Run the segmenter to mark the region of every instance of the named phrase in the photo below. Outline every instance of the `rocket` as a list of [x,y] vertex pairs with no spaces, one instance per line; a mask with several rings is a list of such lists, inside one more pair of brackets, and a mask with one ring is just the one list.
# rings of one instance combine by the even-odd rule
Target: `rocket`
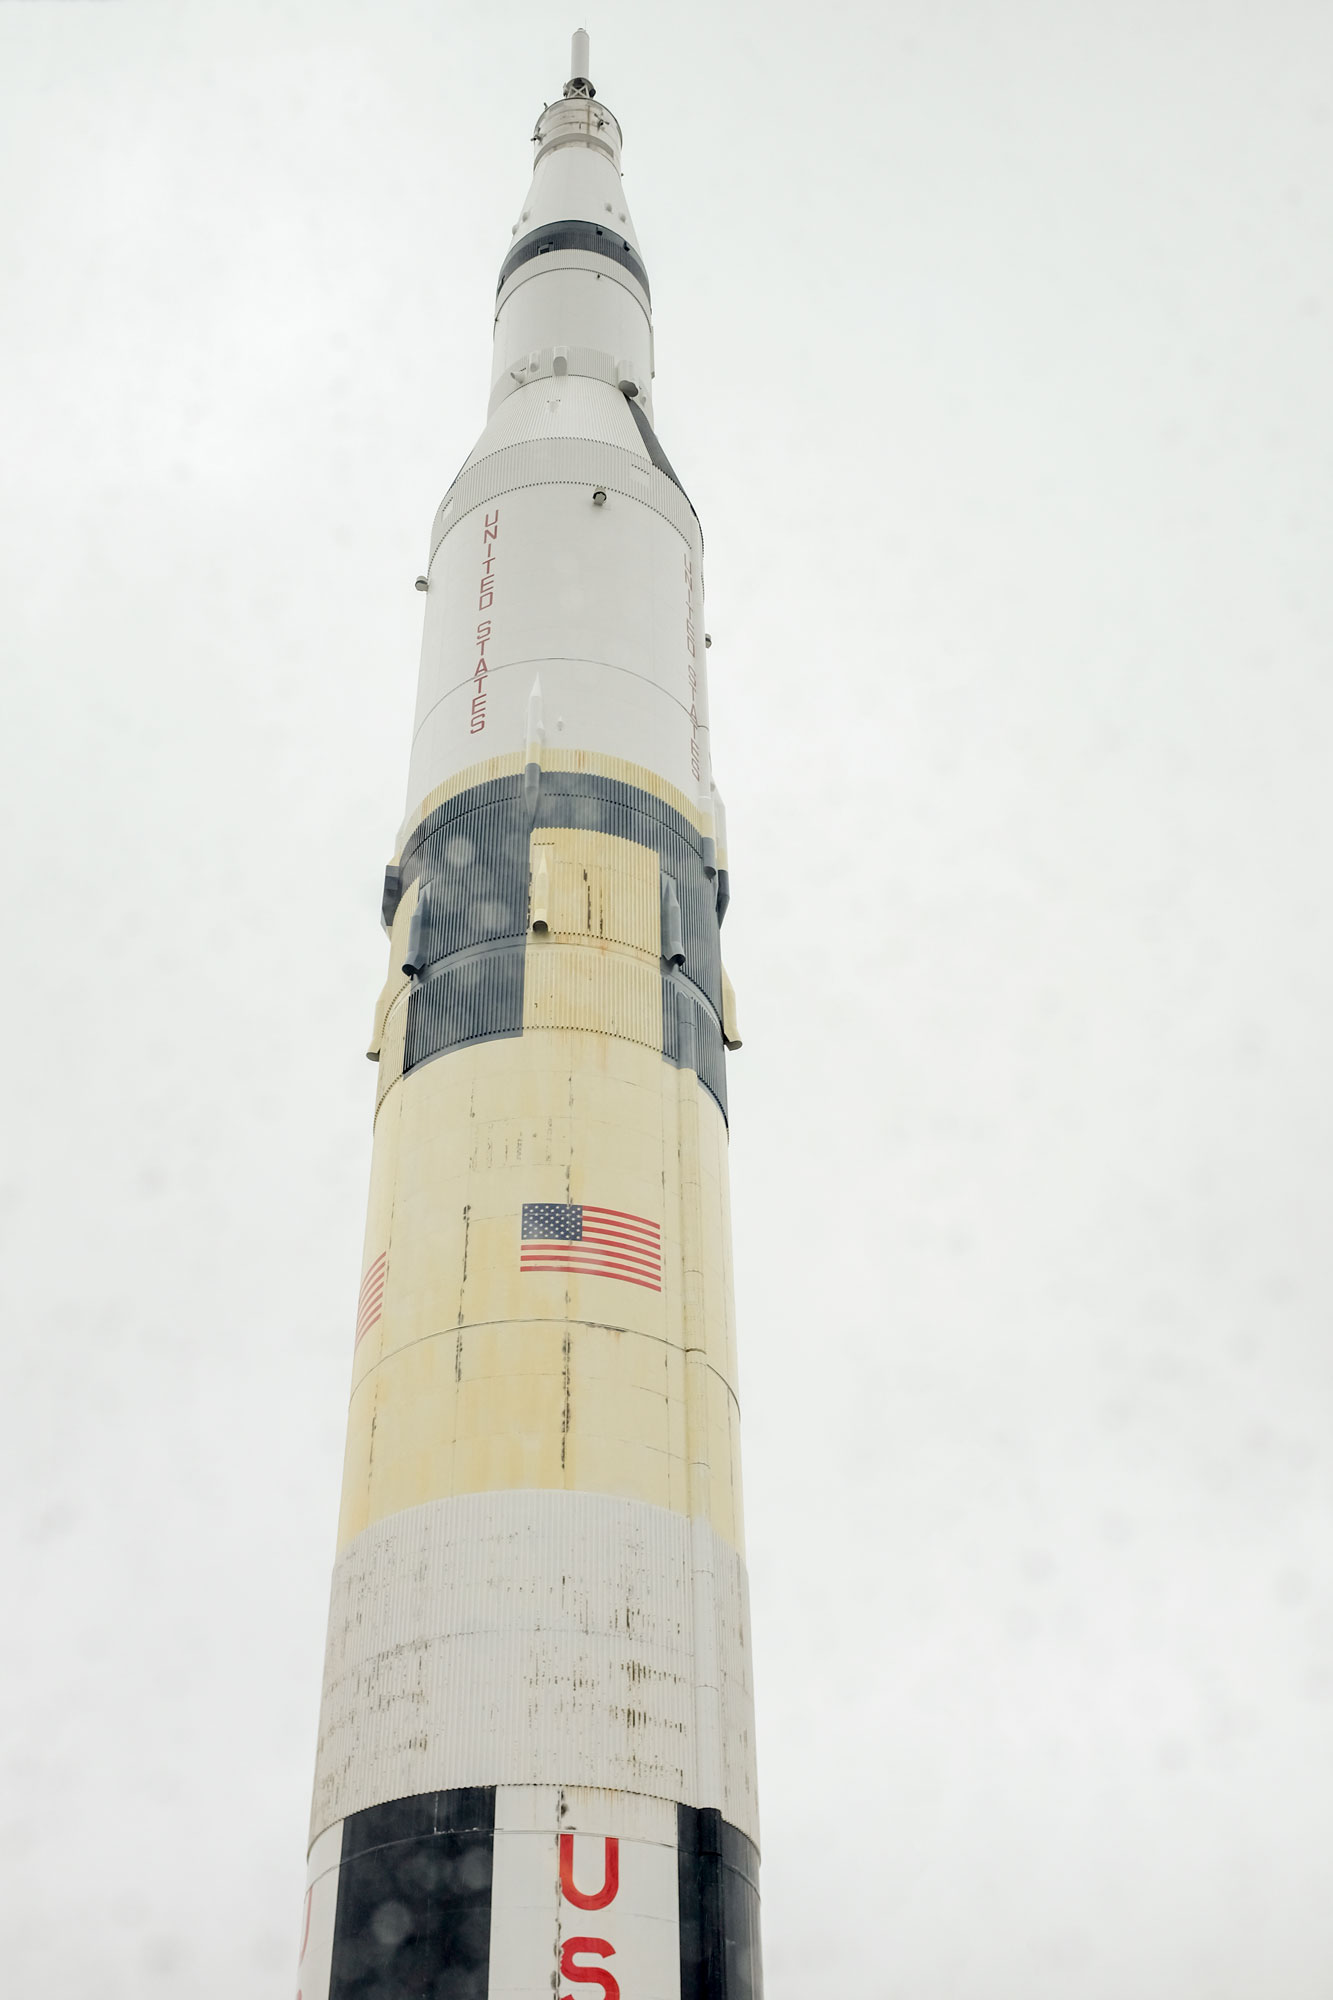
[[712,775],[700,523],[654,429],[651,283],[621,185],[621,128],[589,82],[588,36],[577,33],[564,92],[536,121],[534,175],[499,268],[488,423],[434,516],[424,590],[424,631],[404,822],[385,874],[381,916],[391,947],[368,1052],[378,1065],[371,1174],[316,1764],[298,1983],[303,2000],[717,2000],[761,2000],[756,1779],[729,1210],[725,1051],[740,1046],[718,940],[729,897],[725,817]]

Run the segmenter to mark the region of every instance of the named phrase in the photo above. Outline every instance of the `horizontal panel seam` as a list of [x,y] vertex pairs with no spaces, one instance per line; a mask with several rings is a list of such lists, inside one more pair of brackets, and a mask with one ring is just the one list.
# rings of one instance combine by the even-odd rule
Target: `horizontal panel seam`
[[[586,666],[596,670],[619,673],[639,681],[665,697],[688,721],[689,711],[685,704],[650,677],[630,667],[607,661],[589,659],[585,657],[544,654],[521,657],[490,669],[491,676],[510,670],[564,664]],[[463,678],[448,688],[433,702],[413,736],[412,747],[414,751],[422,733],[436,710],[446,701],[473,684],[470,676]],[[700,721],[699,730],[700,735],[708,732],[709,724]],[[672,782],[665,772],[654,772],[665,782]]]

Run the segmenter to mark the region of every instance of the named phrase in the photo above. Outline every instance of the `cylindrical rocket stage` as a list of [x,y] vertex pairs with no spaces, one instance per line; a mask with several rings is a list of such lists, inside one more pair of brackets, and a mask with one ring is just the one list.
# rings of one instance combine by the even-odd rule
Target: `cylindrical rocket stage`
[[622,192],[619,125],[579,74],[537,123],[535,174],[500,273],[489,423],[439,509],[432,533],[406,816],[384,884],[390,963],[369,1049],[378,1066],[373,1158],[317,1760],[299,1984],[302,2000],[572,2000],[587,1986],[610,2000],[760,2000],[758,1834],[729,1227],[725,1048],[739,1045],[718,940],[730,882],[708,727],[700,524],[653,430],[650,283]]

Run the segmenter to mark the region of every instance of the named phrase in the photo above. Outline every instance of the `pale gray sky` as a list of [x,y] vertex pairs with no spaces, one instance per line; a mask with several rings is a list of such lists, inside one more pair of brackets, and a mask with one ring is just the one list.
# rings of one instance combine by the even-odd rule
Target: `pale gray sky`
[[[728,801],[736,895],[724,937],[747,1042],[731,1069],[736,1246],[760,1736],[769,2000],[846,1992],[885,2000],[1324,2000],[1333,1987],[1333,1570],[1330,1327],[1333,390],[1333,14],[1325,4],[1063,0],[796,8],[625,2],[589,10],[595,81],[626,129],[626,182],[654,284],[658,429],[705,522],[716,772]],[[569,7],[287,0],[0,3],[0,558],[6,1079],[0,1275],[7,1324],[0,1944],[9,1989],[54,2000],[290,2000],[375,1081],[361,1051],[384,963],[377,894],[402,806],[431,512],[483,424],[494,278],[526,183],[532,118],[564,78]]]

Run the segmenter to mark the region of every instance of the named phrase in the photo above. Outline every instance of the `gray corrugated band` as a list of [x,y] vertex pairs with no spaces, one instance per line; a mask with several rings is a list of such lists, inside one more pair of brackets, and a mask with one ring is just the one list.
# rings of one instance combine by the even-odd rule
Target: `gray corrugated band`
[[534,828],[581,828],[627,839],[655,851],[663,871],[674,879],[679,906],[683,973],[719,1018],[722,1004],[721,969],[715,886],[703,872],[701,837],[690,821],[655,795],[601,774],[542,770],[535,822],[528,814],[520,775],[491,780],[456,795],[429,814],[405,844],[400,863],[404,888],[419,876],[431,882],[431,917],[425,941],[428,963],[485,942],[525,936],[528,927],[529,837]]
[[516,241],[505,257],[497,285],[497,296],[512,273],[526,262],[553,252],[572,251],[601,256],[620,265],[639,283],[649,301],[651,296],[646,268],[639,253],[627,239],[602,225],[580,218],[546,224]]
[[704,836],[702,841],[701,858],[705,875],[711,880],[716,876],[716,842],[712,836]]
[[724,1047],[720,1020],[687,979],[665,970],[662,977],[663,1005],[663,1058],[678,1068],[690,1068],[714,1098],[726,1119],[728,1115]]
[[530,823],[535,819],[539,804],[542,774],[539,762],[531,761],[525,765],[523,777],[523,792],[524,804]]
[[418,877],[431,884],[431,919],[428,943],[428,963],[480,945],[523,936],[527,930],[529,818],[516,779],[510,779],[501,795],[436,824],[425,840],[403,859],[405,880]]
[[483,1041],[522,1034],[525,945],[521,940],[469,950],[438,963],[412,992],[409,1000],[404,1059],[404,1075],[433,1057]]
[[407,950],[401,969],[406,975],[419,975],[427,963],[430,920],[430,882],[428,878],[423,884],[410,920]]
[[697,1040],[695,1025],[695,1007],[692,999],[678,988],[675,993],[677,1064],[682,1067],[698,1069]]
[[390,862],[385,869],[382,892],[381,921],[386,931],[390,930],[400,902],[403,888],[401,866]]

